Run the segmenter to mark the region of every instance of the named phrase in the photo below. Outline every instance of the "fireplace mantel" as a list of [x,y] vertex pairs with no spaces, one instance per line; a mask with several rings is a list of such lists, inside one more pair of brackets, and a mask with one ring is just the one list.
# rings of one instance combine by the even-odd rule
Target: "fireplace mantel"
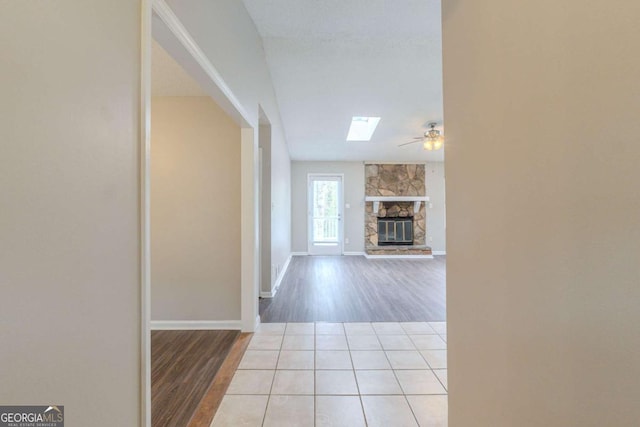
[[414,212],[418,212],[420,208],[421,203],[429,201],[429,196],[366,196],[365,199],[366,202],[373,202],[373,213],[377,215],[379,210],[380,202],[414,202]]

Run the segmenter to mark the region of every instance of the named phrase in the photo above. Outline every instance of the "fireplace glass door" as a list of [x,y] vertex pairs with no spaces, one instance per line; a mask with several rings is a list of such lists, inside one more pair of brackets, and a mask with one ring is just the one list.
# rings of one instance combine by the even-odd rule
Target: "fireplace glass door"
[[389,245],[413,245],[413,218],[378,218],[378,245],[382,246]]

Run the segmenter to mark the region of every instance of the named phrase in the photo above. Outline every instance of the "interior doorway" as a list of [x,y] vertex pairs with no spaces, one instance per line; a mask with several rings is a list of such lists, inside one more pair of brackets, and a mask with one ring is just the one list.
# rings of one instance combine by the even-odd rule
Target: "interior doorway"
[[[152,394],[152,362],[151,329],[166,333],[182,332],[181,337],[188,340],[190,335],[202,343],[202,333],[210,335],[212,347],[220,354],[227,354],[224,350],[233,340],[227,340],[227,344],[221,346],[219,340],[227,335],[222,330],[232,331],[231,338],[241,331],[253,331],[259,323],[258,310],[259,245],[258,166],[258,119],[247,112],[178,18],[164,1],[145,3],[142,54],[141,114],[143,118],[141,158],[142,175],[140,185],[140,193],[142,213],[141,254],[141,273],[142,279],[141,302],[142,381],[145,387],[141,390],[143,405],[141,425],[151,426],[153,418],[151,404],[152,399],[156,408],[164,407]],[[239,220],[232,228],[240,249],[233,251],[239,258],[229,270],[240,274],[230,282],[236,284],[229,296],[236,299],[227,305],[234,310],[227,321],[211,317],[206,320],[184,320],[176,315],[167,321],[159,320],[152,322],[151,285],[151,174],[151,130],[152,88],[159,80],[152,80],[151,72],[152,40],[158,43],[166,52],[197,84],[179,84],[180,88],[197,86],[205,93],[197,93],[195,97],[206,98],[209,104],[213,103],[235,126],[233,137],[227,137],[226,141],[235,141],[234,154],[234,179],[235,187],[233,195]],[[197,366],[197,362],[182,363],[179,357],[168,356],[159,358],[182,366],[188,370]],[[188,417],[190,408],[171,398],[172,405],[178,405]],[[171,333],[169,350],[183,348],[189,345],[177,345]],[[178,109],[176,114],[182,114],[188,119],[202,119],[201,115],[190,115]],[[211,350],[199,353],[211,358]],[[204,159],[194,155],[193,162],[200,162]],[[174,378],[168,384],[181,383],[180,379]],[[162,159],[157,156],[154,160],[156,167]],[[230,159],[224,152],[220,157],[224,159]],[[191,378],[196,378],[187,372],[181,372]],[[216,364],[209,364],[207,368],[215,368]],[[187,126],[180,129],[189,131],[191,127]],[[202,250],[201,254],[207,254],[212,251]],[[167,372],[181,373],[168,368]],[[198,374],[197,378],[201,381],[205,378]],[[170,155],[167,160],[179,158]],[[188,135],[189,142],[195,139]],[[155,348],[162,351],[161,345]],[[225,177],[215,181],[224,181]],[[175,82],[172,77],[168,82]]]
[[331,175],[309,174],[308,179],[308,251],[309,255],[343,255],[343,250],[343,175]]

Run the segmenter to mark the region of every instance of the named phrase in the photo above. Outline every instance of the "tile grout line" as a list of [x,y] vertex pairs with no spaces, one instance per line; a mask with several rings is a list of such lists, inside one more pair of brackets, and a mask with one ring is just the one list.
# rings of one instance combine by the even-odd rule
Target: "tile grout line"
[[[407,336],[414,347],[412,350],[398,350],[401,351],[416,351],[420,354],[420,358],[425,361],[429,372],[436,377],[437,381],[443,388],[448,401],[448,390],[441,379],[434,371],[434,369],[413,341],[408,331],[403,328],[403,333],[385,334],[379,334],[373,327],[372,322],[357,322],[360,323],[366,323],[373,329],[374,333],[365,335],[375,336],[378,343],[400,388],[406,404],[408,405],[416,423],[420,425],[419,421],[413,408],[407,397],[412,395],[407,394],[397,375],[396,370],[424,370],[422,369],[395,369],[391,363],[388,352],[393,351],[384,349],[380,340],[380,335],[390,335]],[[364,419],[365,426],[369,426],[364,408],[363,397],[358,379],[356,375],[356,369],[353,358],[352,352],[357,350],[352,349],[346,331],[345,322],[334,322],[341,324],[343,335],[337,334],[322,334],[332,336],[343,336],[345,340],[351,366],[351,370],[356,384],[358,396],[361,407],[361,412]],[[317,340],[318,336],[317,331],[317,322],[308,322],[313,324],[313,379],[314,383],[313,406],[313,423],[314,427],[317,425],[317,389],[316,374],[318,369],[317,358],[318,354]],[[285,331],[282,335],[279,346],[272,378],[261,425],[264,427],[266,420],[266,416],[273,392],[275,381],[275,377],[278,371],[279,362],[284,345],[284,340],[289,323],[285,323]],[[439,393],[433,393],[425,394],[419,393],[418,396],[435,395],[443,395]],[[435,335],[442,339],[441,334],[413,334],[416,335]],[[391,396],[387,394],[383,393],[381,394],[374,394],[371,396]],[[252,371],[258,371],[263,369],[256,368],[245,370]],[[270,351],[266,349],[259,349],[253,351]],[[379,351],[370,349],[364,351],[368,352]],[[447,371],[447,369],[437,368],[440,370]],[[432,349],[441,351],[444,349]],[[350,335],[357,336],[360,334]],[[240,371],[239,367],[236,371]],[[341,395],[333,395],[337,397]]]
[[[267,398],[267,402],[266,404],[262,422],[261,426],[265,427],[264,426],[265,421],[266,423],[266,416],[270,402],[271,398],[271,394],[275,380],[275,376],[277,372],[277,368],[279,361],[282,348],[284,340],[284,333],[283,331],[282,339],[280,342],[280,347],[278,350],[278,355],[276,359],[276,364],[273,371],[274,373],[271,383],[270,389]],[[285,332],[286,330],[286,325],[285,327]]]
[[[420,423],[412,406],[407,397],[407,395],[403,386],[398,377],[397,378],[396,370],[393,370],[394,375],[399,384],[401,389],[403,393],[403,396],[413,416],[417,426],[420,426]],[[428,366],[428,361],[427,364]]]
[[[444,383],[442,381],[439,377],[434,371],[434,369],[431,369],[431,371],[434,375],[438,381],[442,386],[445,391],[447,396],[448,396],[448,387],[445,387]],[[447,375],[448,377],[448,372]]]
[[[419,350],[418,352],[422,358],[427,364],[427,365],[432,373],[436,378],[446,392],[445,394],[447,397],[447,401],[448,399],[448,387],[445,387],[445,385],[434,371],[434,369],[426,358],[422,353],[422,351],[431,351],[429,350]],[[448,347],[443,351],[448,351]],[[440,335],[438,335],[441,339]],[[443,350],[439,350],[437,351],[441,351]],[[446,369],[448,370],[448,366]],[[445,342],[447,345],[446,341]]]
[[[361,407],[361,411],[364,419],[365,427],[368,426],[368,422],[366,416],[362,399],[362,394],[360,393],[360,389],[359,382],[355,373],[355,365],[353,362],[352,352],[346,332],[346,329],[343,322],[342,326],[345,332],[345,339],[347,342],[347,348],[349,353],[349,357],[351,361],[353,372],[354,377],[358,391],[358,399],[360,403]],[[377,340],[377,335],[376,338]]]
[[[413,408],[408,400],[406,392],[396,373],[396,369],[394,369],[389,358],[388,359],[387,351],[384,351],[385,356],[387,359],[392,369],[393,374],[402,392],[402,395],[411,412],[413,416],[417,426],[420,426],[420,423],[413,409]],[[418,353],[424,359],[419,350]],[[425,361],[429,367],[430,366],[426,360]],[[412,343],[413,345],[413,340]],[[415,343],[414,346],[415,348]]]

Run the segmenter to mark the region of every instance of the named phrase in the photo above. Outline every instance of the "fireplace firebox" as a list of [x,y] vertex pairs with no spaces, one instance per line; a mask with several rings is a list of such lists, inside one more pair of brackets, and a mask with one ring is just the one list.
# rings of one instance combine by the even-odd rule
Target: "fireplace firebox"
[[413,245],[413,217],[392,217],[390,218],[378,218],[378,246],[399,245]]

